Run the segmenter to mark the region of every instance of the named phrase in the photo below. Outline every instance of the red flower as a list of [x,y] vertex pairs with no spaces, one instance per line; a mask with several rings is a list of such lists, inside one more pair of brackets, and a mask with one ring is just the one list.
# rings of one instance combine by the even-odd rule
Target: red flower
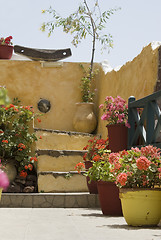
[[30,161],[34,160],[34,162],[37,162],[38,161],[37,157],[32,157],[31,156]]
[[37,120],[40,124],[41,120],[41,119],[37,118]]
[[99,161],[100,160],[100,156],[98,155],[97,155],[93,157],[93,161]]
[[42,136],[40,136],[39,139],[42,139]]
[[8,143],[8,140],[2,140],[2,143]]
[[26,173],[23,169],[20,173],[20,176],[26,178],[27,174],[27,171]]
[[28,168],[31,172],[33,168],[33,166],[34,165],[30,164],[29,163]]
[[90,145],[86,145],[83,149],[84,150],[86,150],[89,146]]
[[77,164],[76,164],[75,168],[78,172],[78,173],[82,172],[80,171],[86,168],[85,167],[84,163],[80,162]]

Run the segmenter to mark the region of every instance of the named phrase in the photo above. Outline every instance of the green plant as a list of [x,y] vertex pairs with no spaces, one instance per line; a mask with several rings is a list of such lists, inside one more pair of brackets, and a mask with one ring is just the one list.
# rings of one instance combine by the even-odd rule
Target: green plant
[[111,171],[115,177],[115,180],[118,187],[122,188],[151,188],[160,187],[161,183],[161,149],[151,146],[153,145],[148,145],[150,146],[141,147],[141,149],[137,148],[132,148],[129,150],[125,151],[125,150],[118,153],[112,153],[111,158],[109,154],[109,162],[112,164]]
[[33,110],[31,106],[24,106],[20,105],[20,101],[18,99],[14,99],[14,103],[7,106],[2,106],[0,109],[0,143],[1,141],[0,148],[0,158],[3,165],[8,161],[14,163],[18,171],[21,176],[26,177],[28,172],[32,171],[34,164],[37,160],[36,156],[31,156],[31,147],[33,142],[38,141],[35,135],[32,131],[32,127],[33,119],[37,116],[33,114]]
[[[91,55],[90,66],[88,72],[89,73],[85,75],[85,79],[81,81],[81,88],[84,89],[90,88],[91,82],[94,75],[93,68],[94,59],[96,46],[96,41],[100,42],[102,46],[102,50],[107,48],[111,48],[113,45],[112,35],[108,34],[103,34],[103,30],[106,28],[106,24],[110,17],[117,9],[112,9],[101,12],[98,0],[93,0],[93,7],[91,7],[87,0],[82,0],[82,4],[79,5],[77,10],[65,18],[61,17],[51,6],[48,10],[44,10],[41,12],[52,14],[52,20],[46,23],[42,24],[41,30],[44,31],[48,28],[49,33],[49,37],[56,27],[62,27],[65,33],[70,33],[73,35],[72,44],[76,47],[84,39],[88,36],[90,36],[92,40],[92,50]],[[82,100],[87,102],[91,100],[91,94],[86,94],[86,90],[82,90],[82,95],[85,91],[85,97],[83,95]]]
[[[108,160],[108,156],[109,152],[107,155],[107,153],[103,156],[102,156],[100,160],[96,162],[93,162],[92,168],[91,166],[86,173],[86,176],[88,176],[90,180],[89,182],[94,181],[101,181],[99,180],[106,181],[110,181],[114,182],[114,176],[112,172],[110,171],[111,167],[111,165],[109,161]],[[109,151],[110,153],[110,150]]]

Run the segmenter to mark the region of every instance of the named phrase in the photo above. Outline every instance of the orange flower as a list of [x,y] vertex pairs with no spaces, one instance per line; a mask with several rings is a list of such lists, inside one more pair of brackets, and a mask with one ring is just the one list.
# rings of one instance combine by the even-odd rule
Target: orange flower
[[93,157],[93,161],[99,161],[100,160],[100,156],[98,155],[97,155]]
[[28,164],[28,168],[31,172],[33,168],[33,165],[32,164]]
[[41,119],[37,118],[37,120],[40,124],[41,120]]
[[34,160],[36,163],[38,161],[37,157],[32,157],[31,156],[30,161]]

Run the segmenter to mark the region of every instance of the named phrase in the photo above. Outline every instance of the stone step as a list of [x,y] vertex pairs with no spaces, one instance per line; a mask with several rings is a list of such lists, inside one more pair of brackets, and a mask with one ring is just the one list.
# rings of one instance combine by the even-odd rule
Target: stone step
[[94,137],[94,135],[86,133],[72,132],[66,131],[52,130],[48,129],[44,129],[34,128],[35,132],[38,139],[38,140],[36,143],[36,149],[45,149],[64,150],[83,150],[84,146],[85,146],[88,144],[88,140]]
[[97,194],[93,194],[85,193],[81,192],[83,193],[28,193],[30,194],[24,193],[3,193],[2,196],[0,203],[0,208],[100,208],[99,200]]
[[86,151],[72,150],[36,150],[36,152],[38,156],[38,162],[37,167],[38,171],[58,171],[62,172],[67,171],[73,171],[76,169],[74,168],[77,163],[83,161],[83,155],[84,155]]
[[77,174],[79,173],[75,171],[65,172],[45,171],[40,171],[42,172],[38,172],[38,192],[48,192],[46,193],[55,192],[88,192],[87,182],[86,181],[86,177],[82,174]]

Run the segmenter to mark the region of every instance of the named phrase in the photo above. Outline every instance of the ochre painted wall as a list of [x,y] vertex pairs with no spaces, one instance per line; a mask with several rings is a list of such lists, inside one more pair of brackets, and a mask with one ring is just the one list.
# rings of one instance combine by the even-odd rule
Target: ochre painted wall
[[[150,43],[147,47],[143,48],[142,52],[135,58],[131,62],[127,62],[119,71],[114,71],[109,72],[105,75],[103,71],[101,73],[99,91],[98,105],[103,104],[106,96],[111,96],[115,97],[119,95],[126,100],[131,96],[135,96],[136,99],[139,99],[154,92],[154,88],[156,84],[157,80],[158,68],[158,48],[153,50]],[[100,120],[102,114],[102,110],[99,110],[98,119],[99,119],[97,131],[101,134],[103,138],[107,137],[106,121]]]
[[[64,62],[62,67],[42,67],[42,63],[33,61],[0,60],[0,85],[6,85],[10,98],[18,97],[24,105],[33,105],[35,112],[39,112],[37,108],[37,104],[41,97],[51,101],[51,110],[42,116],[42,122],[40,123],[34,122],[36,127],[49,129],[73,131],[73,119],[76,109],[75,103],[81,101],[80,80],[83,75],[82,70],[79,63],[70,63]],[[106,123],[101,120],[102,111],[98,107],[104,100],[107,95],[115,97],[118,95],[128,100],[129,96],[134,95],[138,99],[152,93],[157,80],[158,66],[158,48],[152,50],[151,44],[142,50],[142,52],[131,62],[126,63],[119,71],[112,71],[106,74],[105,74],[98,63],[96,66],[100,71],[96,78],[94,88],[97,88],[95,103],[95,110],[98,120],[98,125],[97,132],[101,134],[104,139],[107,136]],[[86,68],[89,64],[85,64]]]
[[42,122],[38,124],[35,120],[35,126],[41,128],[61,130],[73,131],[73,117],[76,110],[75,103],[81,101],[80,84],[80,80],[82,76],[82,70],[79,63],[63,63],[63,67],[42,67],[41,62],[29,61],[16,61],[0,60],[0,85],[4,85],[7,87],[10,98],[18,97],[24,105],[31,105],[34,107],[35,111],[40,113],[37,108],[37,104],[41,98],[49,100],[51,104],[51,109],[48,113],[44,114],[41,118]]

